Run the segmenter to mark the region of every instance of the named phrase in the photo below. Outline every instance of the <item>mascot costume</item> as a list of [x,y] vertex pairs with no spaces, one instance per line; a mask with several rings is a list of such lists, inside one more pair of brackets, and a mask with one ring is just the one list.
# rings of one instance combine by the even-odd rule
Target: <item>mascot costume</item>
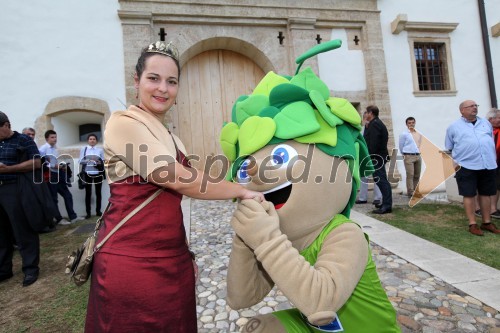
[[382,287],[372,260],[368,238],[357,224],[349,220],[350,210],[354,203],[361,175],[370,175],[374,170],[361,131],[361,120],[357,111],[347,100],[330,96],[329,88],[308,68],[299,72],[302,63],[307,59],[320,53],[340,47],[340,39],[315,46],[297,59],[298,69],[293,77],[278,75],[270,71],[249,96],[240,96],[233,106],[232,121],[223,127],[220,139],[223,152],[231,163],[229,177],[253,190],[262,191],[267,201],[245,200],[239,202],[230,222],[236,234],[233,240],[227,277],[228,305],[234,309],[247,308],[261,301],[275,284],[296,308],[253,317],[245,325],[243,332],[296,333],[314,332],[383,333],[400,332],[396,319],[396,314]]

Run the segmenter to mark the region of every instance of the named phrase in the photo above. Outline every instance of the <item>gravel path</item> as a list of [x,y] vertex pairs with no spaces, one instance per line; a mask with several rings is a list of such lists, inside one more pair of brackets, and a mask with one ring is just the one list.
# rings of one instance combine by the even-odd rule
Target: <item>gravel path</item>
[[[500,333],[500,315],[498,311],[481,303],[477,300],[393,254],[377,245],[372,243],[372,252],[382,284],[398,314],[398,319],[403,333],[410,332],[421,332],[426,333],[449,332],[457,333],[468,332]],[[197,311],[198,315],[198,329],[199,333],[218,332],[239,332],[240,328],[254,315],[290,308],[290,304],[281,291],[274,288],[264,300],[250,308],[237,311],[231,309],[226,303],[226,277],[233,233],[229,223],[235,204],[230,201],[208,201],[192,200],[191,209],[191,247],[197,255],[200,277],[196,287],[198,299]],[[355,211],[364,212],[374,209],[371,204],[355,205]],[[394,194],[394,205],[406,204],[408,198]]]

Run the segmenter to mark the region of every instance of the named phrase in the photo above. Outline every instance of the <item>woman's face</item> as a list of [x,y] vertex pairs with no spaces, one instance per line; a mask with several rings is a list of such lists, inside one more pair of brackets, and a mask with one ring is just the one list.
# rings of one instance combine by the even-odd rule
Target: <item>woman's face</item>
[[92,147],[93,147],[97,144],[97,140],[96,137],[92,136],[91,135],[88,139],[88,144]]
[[172,58],[158,54],[148,58],[145,63],[145,68],[140,78],[135,77],[135,86],[138,90],[139,106],[148,112],[160,118],[170,109],[175,102],[178,90],[178,69],[176,64]]

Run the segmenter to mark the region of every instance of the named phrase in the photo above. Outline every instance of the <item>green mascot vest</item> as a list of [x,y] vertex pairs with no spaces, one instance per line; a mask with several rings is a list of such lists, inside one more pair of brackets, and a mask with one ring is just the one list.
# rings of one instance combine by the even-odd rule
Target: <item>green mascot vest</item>
[[[337,317],[330,324],[319,327],[308,323],[306,317],[300,313],[297,309],[286,310],[273,313],[280,321],[288,333],[327,332],[366,333],[399,333],[401,332],[396,320],[396,313],[383,288],[377,275],[376,268],[371,256],[371,251],[369,250],[368,261],[363,274],[352,294],[346,302],[337,312]],[[315,264],[319,252],[326,236],[337,227],[344,223],[354,223],[343,215],[337,214],[322,231],[312,244],[305,249],[300,253],[311,265]],[[365,238],[369,241],[368,237],[365,233]]]

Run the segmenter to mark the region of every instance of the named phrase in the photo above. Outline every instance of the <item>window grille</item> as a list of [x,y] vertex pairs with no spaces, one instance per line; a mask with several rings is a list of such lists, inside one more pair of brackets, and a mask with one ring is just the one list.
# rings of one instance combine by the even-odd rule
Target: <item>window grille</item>
[[446,60],[446,48],[444,43],[416,43],[414,45],[414,49],[418,79],[419,90],[422,91],[445,90],[450,90],[448,79],[448,72]]

